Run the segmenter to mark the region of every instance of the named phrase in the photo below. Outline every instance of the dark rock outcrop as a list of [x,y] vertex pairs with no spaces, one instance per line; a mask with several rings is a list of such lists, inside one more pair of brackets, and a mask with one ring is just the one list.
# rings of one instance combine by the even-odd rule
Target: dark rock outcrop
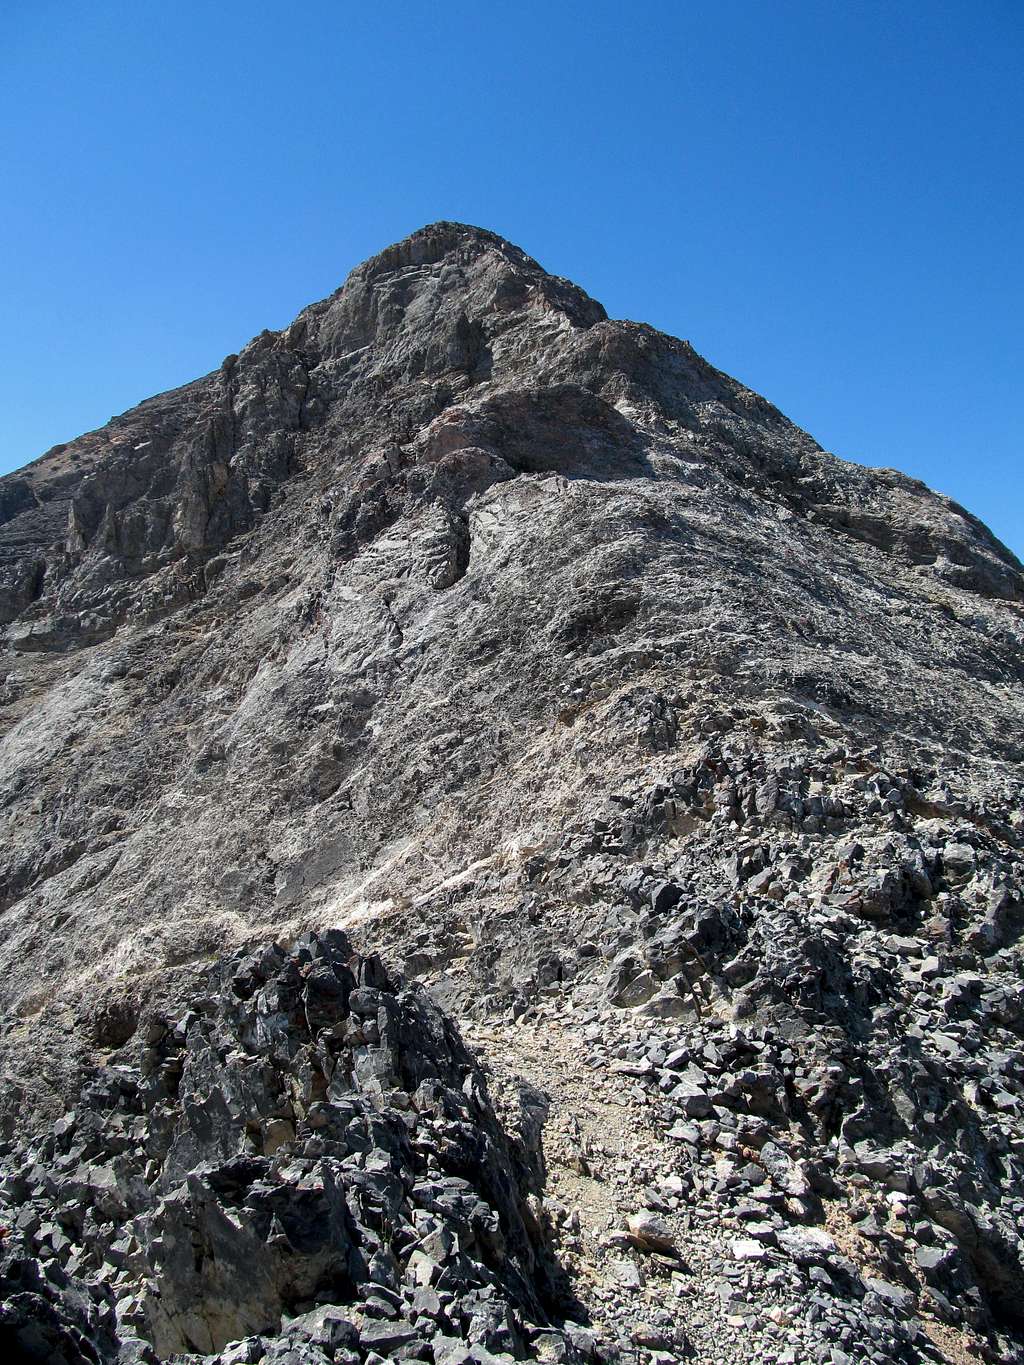
[[529,1203],[534,1153],[504,1133],[491,1110],[482,1073],[442,1015],[417,988],[397,988],[376,958],[359,958],[340,931],[302,937],[290,950],[272,944],[204,970],[185,1014],[176,1020],[149,1015],[133,1062],[112,1062],[95,1073],[77,1103],[39,1144],[7,1144],[0,1210],[7,1210],[0,1259],[0,1330],[15,1358],[116,1361],[206,1355],[248,1339],[224,1360],[258,1359],[298,1344],[306,1359],[361,1360],[402,1348],[406,1359],[425,1349],[459,1360],[475,1347],[525,1356],[538,1333],[570,1360],[575,1352],[544,1311],[556,1293],[549,1253]]

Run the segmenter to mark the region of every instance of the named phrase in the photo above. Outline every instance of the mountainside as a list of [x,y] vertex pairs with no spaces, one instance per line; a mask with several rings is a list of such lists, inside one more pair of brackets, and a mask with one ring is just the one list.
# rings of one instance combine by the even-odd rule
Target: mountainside
[[[0,1006],[4,1011],[0,1224],[0,1329],[31,1359],[138,1360],[220,1352],[219,1361],[421,1359],[451,1365],[505,1358],[659,1360],[1024,1360],[1024,1006],[1020,933],[1024,923],[1024,568],[974,517],[913,479],[840,461],[684,342],[621,320],[491,232],[440,222],[385,250],[279,333],[264,332],[212,375],[153,399],[0,481]],[[260,1265],[259,1293],[218,1265]]]

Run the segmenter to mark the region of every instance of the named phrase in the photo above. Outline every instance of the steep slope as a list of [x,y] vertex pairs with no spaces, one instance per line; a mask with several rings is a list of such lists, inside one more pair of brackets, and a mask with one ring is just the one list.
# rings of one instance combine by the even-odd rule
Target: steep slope
[[[1019,946],[1024,735],[1024,575],[1016,559],[960,507],[895,472],[864,469],[832,458],[765,401],[704,362],[687,343],[623,321],[492,233],[441,222],[382,252],[281,333],[264,333],[212,375],[155,399],[0,481],[0,619],[5,623],[0,752],[0,873],[7,1133],[25,1112],[56,1113],[109,1050],[138,1046],[138,1024],[187,988],[200,965],[243,942],[338,926],[426,983],[477,1029],[495,1066],[526,1069],[537,1030],[555,1029],[553,1085],[609,1075],[631,1117],[681,1156],[667,1213],[710,1207],[713,1231],[768,1222],[738,1262],[753,1299],[784,1258],[788,1225],[878,1222],[877,1237],[850,1231],[838,1269],[823,1251],[793,1262],[837,1285],[873,1266],[885,1290],[854,1325],[922,1311],[945,1332],[1019,1353],[1021,1166]],[[746,1169],[767,1144],[784,1155],[760,1168],[776,1198],[737,1215],[763,1185]],[[591,1271],[605,1254],[594,1228],[578,1254]],[[634,1171],[630,1198],[666,1201]]]

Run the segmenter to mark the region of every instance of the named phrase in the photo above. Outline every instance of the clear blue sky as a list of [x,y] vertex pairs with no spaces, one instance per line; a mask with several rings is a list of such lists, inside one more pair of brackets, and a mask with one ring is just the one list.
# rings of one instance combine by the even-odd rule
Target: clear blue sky
[[358,261],[426,222],[449,217],[494,228],[601,299],[611,314],[643,320],[688,339],[713,362],[760,391],[838,455],[906,470],[968,505],[1024,556],[1022,413],[1024,266],[1024,4],[1019,0],[704,0],[536,2],[180,0],[0,0],[0,470],[15,467],[146,397],[210,370],[264,326],[281,327],[305,304],[331,291]]

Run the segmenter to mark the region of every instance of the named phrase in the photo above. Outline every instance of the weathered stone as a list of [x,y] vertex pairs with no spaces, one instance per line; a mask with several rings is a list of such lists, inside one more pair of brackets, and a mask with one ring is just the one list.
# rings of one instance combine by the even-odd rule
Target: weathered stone
[[675,1240],[673,1232],[666,1220],[649,1210],[642,1210],[628,1218],[627,1225],[630,1239],[635,1246],[645,1251],[670,1253],[674,1250]]

